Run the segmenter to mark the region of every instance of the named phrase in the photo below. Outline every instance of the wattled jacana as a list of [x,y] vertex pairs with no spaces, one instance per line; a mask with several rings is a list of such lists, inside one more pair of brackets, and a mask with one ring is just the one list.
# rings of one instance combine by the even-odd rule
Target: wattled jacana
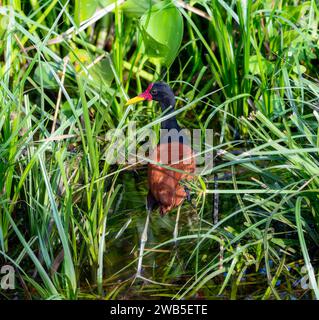
[[[149,190],[147,198],[147,207],[150,212],[158,206],[160,210],[160,214],[164,215],[174,208],[179,206],[183,202],[185,198],[189,198],[189,193],[187,189],[181,185],[181,181],[193,179],[191,173],[195,172],[195,164],[194,155],[187,137],[179,126],[175,116],[170,114],[174,112],[175,98],[173,91],[166,83],[160,82],[156,82],[150,84],[144,92],[136,97],[127,101],[126,105],[137,103],[146,100],[148,101],[153,100],[158,101],[165,116],[165,120],[161,124],[161,138],[160,142],[155,149],[151,152],[150,157],[153,163],[148,163],[148,180]],[[154,164],[154,162],[162,164],[160,165]]]

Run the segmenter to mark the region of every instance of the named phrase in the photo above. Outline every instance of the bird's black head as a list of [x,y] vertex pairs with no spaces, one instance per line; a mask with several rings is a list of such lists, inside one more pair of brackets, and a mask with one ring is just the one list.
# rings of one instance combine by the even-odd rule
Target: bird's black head
[[155,82],[149,86],[149,92],[152,97],[152,100],[154,100],[164,104],[164,106],[168,107],[170,106],[174,107],[175,103],[175,97],[173,92],[169,85],[163,82]]
[[159,102],[161,106],[163,111],[164,111],[169,108],[174,109],[175,101],[175,97],[173,92],[169,85],[163,82],[154,82],[156,83],[151,83],[145,91],[141,94],[136,97],[129,100],[126,104],[127,105],[135,103],[146,100],[150,101],[151,100],[157,101]]

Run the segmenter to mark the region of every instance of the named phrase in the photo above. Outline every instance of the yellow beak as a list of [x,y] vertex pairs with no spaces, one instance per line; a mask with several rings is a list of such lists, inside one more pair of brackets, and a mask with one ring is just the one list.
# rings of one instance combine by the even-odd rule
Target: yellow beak
[[128,100],[125,105],[126,106],[130,105],[135,104],[137,103],[145,100],[145,98],[140,96],[137,96],[133,98]]

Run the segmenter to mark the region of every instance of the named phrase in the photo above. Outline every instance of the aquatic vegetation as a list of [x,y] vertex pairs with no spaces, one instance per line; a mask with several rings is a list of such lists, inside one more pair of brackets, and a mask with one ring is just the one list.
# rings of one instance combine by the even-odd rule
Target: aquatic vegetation
[[[76,0],[72,1],[20,0],[10,1],[2,0],[0,12],[0,264],[14,266],[16,289],[0,291],[4,298],[63,299],[165,298],[248,299],[318,299],[319,189],[319,159],[318,8],[315,1],[236,1]],[[149,82],[166,81],[173,88],[177,101],[175,115],[181,127],[201,132],[200,143],[205,146],[205,132],[212,129],[211,165],[187,184],[193,201],[163,217],[156,211],[150,217],[150,226],[143,256],[143,278],[135,278],[141,237],[146,219],[147,172],[145,162],[129,163],[108,163],[107,154],[120,150],[115,132],[129,130],[131,122],[136,125],[138,148],[147,142],[146,134],[151,127],[158,134],[161,121],[167,116],[151,101],[132,106],[125,106],[127,100],[143,91]],[[122,142],[128,151],[133,145],[129,136]]]

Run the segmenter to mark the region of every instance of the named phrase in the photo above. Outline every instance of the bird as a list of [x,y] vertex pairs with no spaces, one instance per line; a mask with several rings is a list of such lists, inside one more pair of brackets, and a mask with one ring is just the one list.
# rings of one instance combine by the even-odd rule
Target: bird
[[165,115],[161,125],[160,143],[150,152],[148,167],[148,185],[149,189],[147,197],[147,210],[152,211],[158,207],[162,217],[175,208],[180,206],[185,199],[190,200],[190,192],[188,188],[182,184],[184,181],[193,179],[196,165],[194,153],[191,147],[188,137],[178,124],[174,113],[176,101],[174,93],[168,84],[164,82],[156,82],[150,84],[144,92],[126,102],[127,106],[143,101],[158,101],[162,111]]

